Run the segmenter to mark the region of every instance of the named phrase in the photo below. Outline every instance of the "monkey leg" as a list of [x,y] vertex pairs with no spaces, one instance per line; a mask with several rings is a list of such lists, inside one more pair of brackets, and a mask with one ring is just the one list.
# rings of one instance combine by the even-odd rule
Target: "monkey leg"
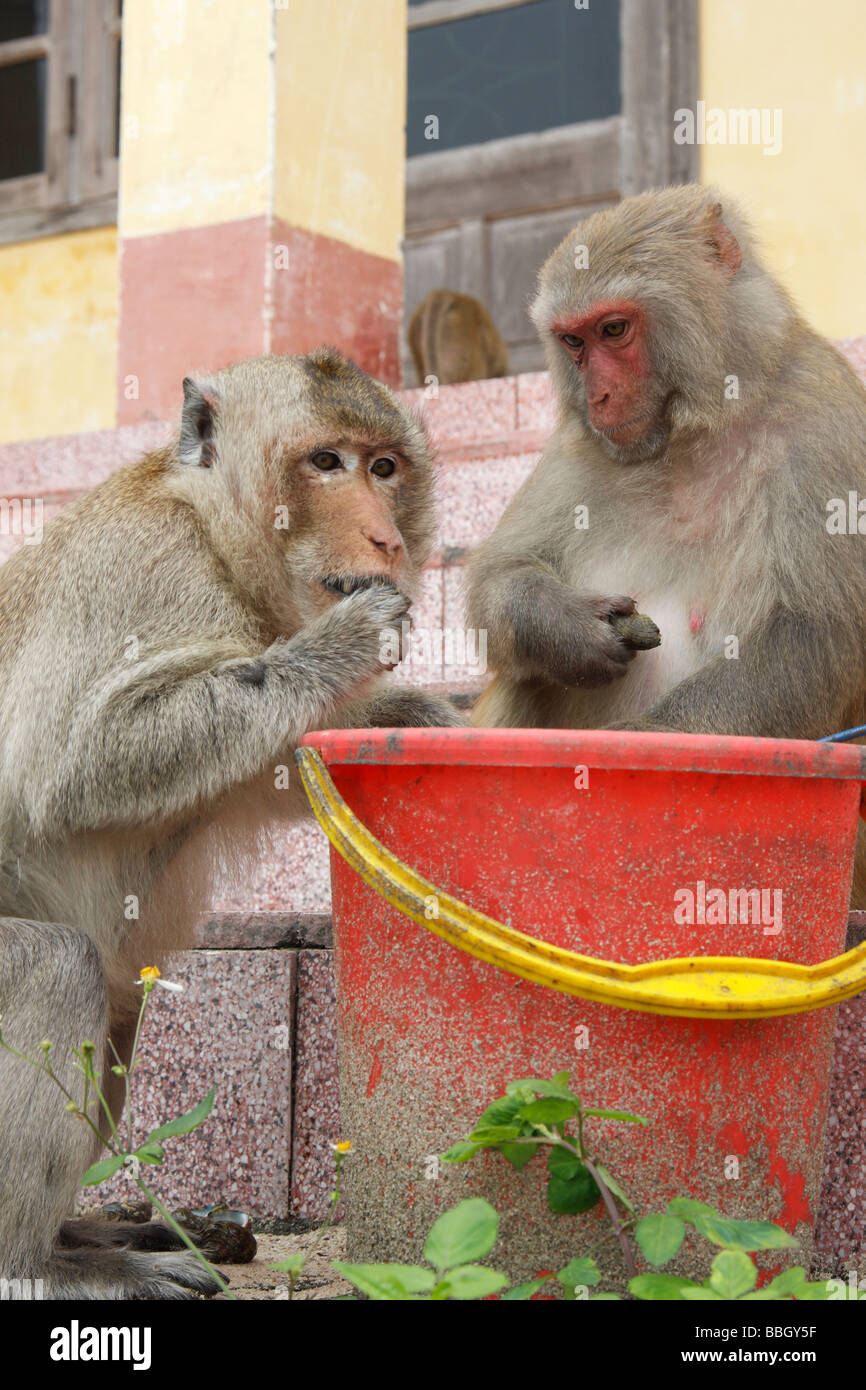
[[[81,1174],[97,1156],[95,1138],[83,1119],[65,1110],[66,1100],[56,1081],[0,1048],[0,1276],[4,1297],[42,1297],[53,1299],[185,1298],[216,1292],[218,1286],[190,1254],[167,1253],[159,1256],[92,1243],[69,1248],[60,1237],[64,1219],[72,1209]],[[30,1058],[42,1060],[41,1040],[51,1040],[50,1062],[54,1074],[76,1102],[82,1098],[82,1080],[70,1049],[92,1041],[98,1058],[105,1054],[108,1011],[104,975],[98,949],[87,936],[63,926],[4,919],[0,920],[0,1021],[5,1043]],[[20,1281],[42,1281],[35,1288]]]
[[447,699],[420,689],[397,687],[386,687],[374,694],[362,708],[352,706],[352,717],[359,720],[359,727],[461,727],[467,725],[467,719]]
[[101,1219],[76,1218],[62,1223],[58,1239],[59,1247],[66,1249],[80,1249],[84,1247],[154,1251],[187,1250],[185,1242],[170,1226],[158,1221],[150,1221],[143,1223],[120,1221],[106,1221]]

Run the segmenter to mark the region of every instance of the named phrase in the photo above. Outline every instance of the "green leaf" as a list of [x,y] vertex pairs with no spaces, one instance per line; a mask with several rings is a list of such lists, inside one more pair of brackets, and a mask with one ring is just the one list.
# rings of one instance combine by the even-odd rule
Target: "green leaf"
[[497,1238],[499,1217],[492,1205],[480,1197],[461,1200],[456,1206],[439,1217],[429,1232],[424,1249],[424,1257],[439,1270],[447,1270],[482,1258],[490,1252]]
[[81,1180],[81,1186],[97,1185],[111,1176],[123,1166],[124,1160],[124,1155],[113,1155],[96,1163],[86,1171]]
[[567,1180],[552,1175],[548,1182],[548,1205],[552,1211],[564,1214],[577,1214],[591,1209],[600,1199],[600,1191],[589,1171],[584,1166],[575,1177]]
[[537,1078],[528,1078],[509,1082],[506,1087],[507,1095],[517,1097],[523,1092],[531,1092],[542,1096],[556,1097],[579,1104],[579,1098],[569,1088],[569,1074],[566,1070],[549,1079]]
[[676,1216],[687,1222],[693,1222],[695,1216],[704,1214],[719,1215],[714,1209],[707,1204],[693,1199],[680,1197],[672,1200],[668,1205],[667,1210],[669,1214]]
[[523,1143],[504,1143],[493,1147],[502,1154],[517,1171],[521,1171],[535,1154],[541,1144]]
[[793,1266],[783,1271],[775,1277],[759,1291],[772,1297],[777,1298],[793,1295],[807,1280],[806,1270],[801,1266]]
[[662,1266],[675,1256],[685,1236],[685,1226],[682,1220],[669,1214],[653,1213],[640,1220],[635,1227],[635,1236],[646,1261],[656,1267]]
[[683,1289],[680,1296],[683,1301],[724,1301],[721,1295],[709,1288],[697,1285]]
[[721,1297],[729,1301],[734,1301],[755,1288],[757,1281],[757,1272],[754,1263],[744,1251],[738,1249],[732,1250],[724,1249],[713,1260],[708,1286]]
[[418,1266],[386,1263],[378,1264],[353,1264],[334,1261],[331,1266],[363,1293],[375,1301],[401,1301],[418,1293],[431,1292],[436,1282],[433,1272]]
[[575,1154],[561,1145],[553,1145],[549,1151],[547,1161],[548,1171],[565,1180],[569,1180],[577,1176],[581,1172],[586,1171],[584,1162]]
[[601,1279],[601,1275],[595,1261],[589,1257],[575,1257],[564,1268],[557,1273],[556,1277],[564,1286],[572,1288],[579,1286],[586,1286],[591,1287],[599,1283]]
[[691,1221],[697,1231],[718,1246],[731,1250],[752,1251],[797,1247],[799,1242],[781,1227],[771,1222],[736,1221],[713,1213],[696,1215]]
[[151,1141],[143,1144],[136,1150],[134,1156],[144,1163],[149,1164],[160,1164],[164,1161],[165,1153],[161,1144]]
[[216,1087],[213,1087],[209,1093],[193,1110],[182,1116],[157,1128],[146,1136],[145,1143],[162,1140],[190,1132],[203,1123],[210,1113],[214,1103]]
[[508,1278],[503,1274],[479,1265],[467,1264],[452,1268],[445,1277],[435,1288],[440,1297],[462,1301],[482,1299],[498,1292],[508,1284]]
[[475,1128],[477,1130],[499,1125],[507,1125],[513,1123],[518,1112],[527,1102],[527,1097],[514,1094],[500,1097],[493,1101],[483,1112],[479,1118]]
[[603,1118],[618,1121],[635,1123],[645,1126],[651,1122],[646,1118],[634,1115],[630,1113],[609,1110],[597,1109],[584,1109],[583,1114],[587,1117]]
[[596,1164],[597,1170],[606,1186],[620,1201],[628,1210],[634,1213],[634,1207],[627,1195],[621,1186],[609,1171],[602,1164]]
[[471,1133],[469,1142],[486,1147],[519,1137],[522,1132],[522,1126],[516,1123],[509,1125],[505,1124],[480,1126]]
[[579,1102],[557,1097],[550,1097],[534,1101],[522,1107],[518,1112],[517,1118],[532,1124],[557,1125],[563,1123],[579,1112]]
[[514,1286],[503,1294],[501,1301],[529,1301],[539,1289],[549,1282],[551,1276],[544,1276],[523,1284]]
[[[817,1282],[806,1282],[799,1287],[795,1294],[796,1301],[829,1301],[832,1296],[832,1290],[828,1290],[826,1280]],[[864,1295],[860,1295],[860,1300],[863,1301]]]
[[297,1274],[301,1272],[304,1266],[306,1259],[306,1255],[300,1252],[288,1256],[284,1261],[267,1265],[269,1269],[284,1273]]
[[485,1145],[466,1140],[462,1140],[453,1145],[449,1150],[440,1156],[440,1161],[452,1163],[462,1163],[467,1161],[483,1150]]
[[709,1205],[686,1198],[676,1198],[668,1204],[668,1212],[692,1224],[698,1232],[714,1243],[725,1248],[749,1251],[798,1247],[799,1242],[775,1223],[765,1222],[739,1221],[724,1217]]
[[697,1287],[692,1280],[669,1274],[641,1274],[634,1277],[629,1281],[628,1289],[639,1299],[646,1301],[681,1301],[683,1290]]

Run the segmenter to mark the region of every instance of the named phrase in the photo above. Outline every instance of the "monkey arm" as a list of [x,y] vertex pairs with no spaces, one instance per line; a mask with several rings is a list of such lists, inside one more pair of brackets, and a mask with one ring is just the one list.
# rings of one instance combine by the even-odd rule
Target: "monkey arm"
[[260,775],[268,766],[285,763],[294,744],[310,729],[328,724],[339,704],[381,670],[381,629],[400,625],[409,602],[393,588],[364,590],[342,601],[289,640],[278,640],[259,657],[212,664],[207,647],[191,647],[162,656],[154,656],[106,676],[78,700],[63,756],[53,762],[57,772],[40,786],[28,779],[23,796],[32,828],[40,834],[150,825],[197,813],[232,788]]
[[[846,662],[840,670],[840,655],[860,651],[846,619],[811,615],[776,609],[764,624],[746,637],[738,659],[717,658],[675,687],[637,720],[614,724],[614,728],[647,729],[673,729],[686,732],[814,739],[844,726],[849,715],[852,674]],[[860,686],[866,683],[861,655]]]
[[500,572],[496,582],[477,582],[470,604],[470,625],[480,631],[487,630],[489,660],[500,674],[513,681],[540,680],[574,687],[593,688],[623,676],[636,651],[622,642],[609,621],[614,615],[634,612],[635,602],[627,595],[608,596],[575,592],[544,564],[521,561]]
[[571,500],[583,493],[583,461],[587,444],[560,430],[552,438],[537,467],[512,500],[494,531],[469,562],[467,590],[469,627],[486,632],[488,659],[499,675],[512,682],[538,681],[587,689],[609,683],[625,673],[635,653],[621,641],[608,622],[613,615],[634,612],[634,601],[625,594],[604,595],[574,589],[572,568],[566,577],[564,557],[573,552],[574,518]]

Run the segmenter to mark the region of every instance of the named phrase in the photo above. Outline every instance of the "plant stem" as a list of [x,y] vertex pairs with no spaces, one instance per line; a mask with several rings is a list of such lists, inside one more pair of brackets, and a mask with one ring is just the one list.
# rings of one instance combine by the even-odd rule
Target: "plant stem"
[[144,982],[143,995],[138,1017],[129,1061],[126,1065],[124,1077],[125,1093],[125,1102],[124,1106],[126,1114],[128,1149],[131,1150],[133,1146],[132,1137],[132,1114],[130,1085],[132,1073],[135,1066],[142,1023],[149,998],[154,986],[149,982]]
[[[90,1077],[93,1088],[98,1098],[108,1122],[115,1142],[120,1152],[125,1152],[114,1118],[100,1087],[96,1080],[95,1072],[91,1065]],[[100,1134],[107,1147],[111,1147]]]
[[145,1196],[157,1210],[166,1222],[181,1238],[202,1266],[211,1274],[227,1297],[233,1301],[237,1301],[236,1295],[230,1290],[229,1286],[217,1270],[198,1248],[175,1219],[159,1201],[140,1177],[135,1176],[134,1181]]
[[[54,1072],[50,1064],[43,1061],[38,1061],[18,1051],[0,1037],[0,1046],[8,1053],[49,1077],[71,1104],[75,1106],[75,1114],[84,1120],[101,1144],[117,1157],[118,1152],[104,1136],[85,1111],[79,1105],[70,1092]],[[85,1082],[88,1075],[85,1071]]]
[[337,1170],[334,1190],[332,1194],[330,1210],[326,1219],[320,1229],[316,1240],[306,1260],[305,1264],[314,1257],[332,1222],[340,1197],[340,1181],[342,1153],[335,1152]]
[[545,1142],[555,1146],[562,1147],[583,1163],[595,1181],[622,1250],[625,1266],[630,1277],[636,1276],[638,1271],[626,1231],[621,1223],[614,1198],[591,1159],[574,1144],[569,1142],[546,1126],[539,1125],[540,1137],[521,1137],[508,1142]]
[[597,1169],[590,1158],[585,1153],[582,1160],[598,1187],[621,1247],[626,1268],[630,1278],[637,1275],[637,1269],[632,1249],[625,1230],[621,1224],[613,1195],[607,1187]]

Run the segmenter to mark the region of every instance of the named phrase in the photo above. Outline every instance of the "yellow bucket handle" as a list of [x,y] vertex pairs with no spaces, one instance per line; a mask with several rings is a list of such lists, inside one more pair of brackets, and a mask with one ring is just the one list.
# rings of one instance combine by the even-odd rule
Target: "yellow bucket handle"
[[632,965],[595,959],[538,940],[495,921],[435,887],[392,854],[363,825],[340,796],[318,751],[304,746],[294,753],[314,813],[333,846],[371,888],[409,917],[458,948],[508,972],[565,993],[637,1011],[677,1016],[726,1019],[767,1017],[802,1012],[838,1003],[866,988],[866,942],[831,960],[811,966],[772,960],[717,956],[678,958]]

